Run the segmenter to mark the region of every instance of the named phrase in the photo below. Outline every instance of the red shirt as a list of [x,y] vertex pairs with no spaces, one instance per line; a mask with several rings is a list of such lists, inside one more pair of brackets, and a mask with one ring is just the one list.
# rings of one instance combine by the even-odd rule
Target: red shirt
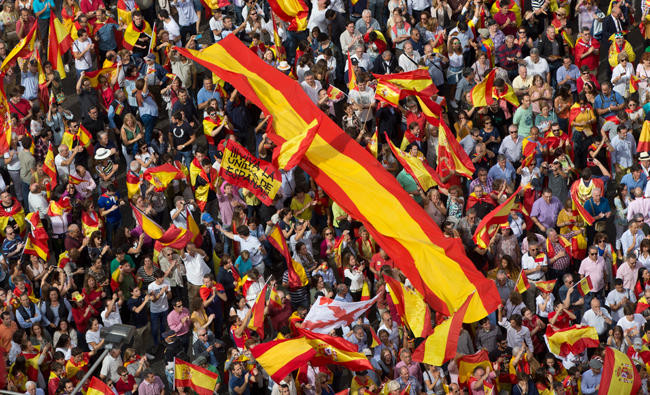
[[[498,24],[500,28],[503,25],[508,21],[516,22],[516,17],[513,11],[507,11],[506,13],[502,13],[499,11],[494,15],[494,19]],[[514,25],[509,25],[501,29],[505,36],[510,35],[516,36],[517,28],[516,24]]]
[[129,374],[126,382],[121,379],[123,378],[121,378],[114,383],[114,386],[119,395],[132,391],[133,388],[136,382],[133,376]]
[[575,45],[575,63],[580,69],[583,65],[588,67],[592,71],[598,67],[599,61],[599,54],[594,54],[593,52],[589,55],[581,59],[581,56],[585,53],[592,47],[596,49],[600,49],[600,44],[597,40],[592,37],[590,42],[585,42],[582,38],[578,39]]
[[9,100],[9,107],[10,113],[17,115],[19,120],[22,122],[25,117],[31,110],[31,103],[27,100],[21,97],[18,102],[19,103],[15,103],[11,100]]
[[423,113],[421,112],[420,112],[416,115],[412,112],[409,111],[406,117],[406,121],[407,127],[413,122],[417,122],[420,128],[420,135],[424,135],[423,134],[425,130],[424,126],[425,126],[426,119]]
[[380,271],[382,266],[386,265],[391,267],[392,268],[394,267],[394,263],[392,259],[388,258],[389,259],[384,259],[381,254],[382,253],[377,253],[372,256],[370,264],[378,273]]
[[[553,326],[559,329],[564,329],[570,327],[570,321],[569,316],[565,313],[563,311],[553,325]],[[546,336],[550,336],[555,333],[555,331],[550,324],[547,327],[546,332]],[[549,323],[550,322],[553,317],[558,313],[554,311],[548,314]]]

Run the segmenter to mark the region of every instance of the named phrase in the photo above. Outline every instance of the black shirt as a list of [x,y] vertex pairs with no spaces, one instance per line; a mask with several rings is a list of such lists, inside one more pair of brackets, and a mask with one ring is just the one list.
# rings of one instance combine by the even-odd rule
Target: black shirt
[[[181,145],[186,143],[190,140],[192,135],[195,132],[185,120],[180,126],[175,125],[171,129],[174,147],[175,148]],[[181,151],[185,152],[190,151],[192,147],[190,145],[186,145]]]
[[145,298],[141,295],[140,297],[136,298],[128,298],[127,304],[130,314],[130,323],[138,328],[141,328],[147,325],[148,321],[148,310],[146,306],[138,313],[135,312],[135,309],[141,305]]

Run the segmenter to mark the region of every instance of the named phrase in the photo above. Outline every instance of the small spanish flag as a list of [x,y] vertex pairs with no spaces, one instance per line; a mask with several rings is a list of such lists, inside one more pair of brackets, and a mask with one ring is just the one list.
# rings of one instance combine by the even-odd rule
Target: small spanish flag
[[355,90],[359,91],[356,79],[356,75],[353,69],[353,67],[349,51],[347,55],[348,77],[348,90],[350,91]]
[[530,288],[530,285],[527,277],[522,270],[520,274],[516,283],[515,288],[519,293],[523,293]]
[[593,285],[589,275],[583,278],[574,286],[576,286],[579,293],[583,296],[584,296],[593,290]]
[[553,290],[555,286],[557,280],[550,280],[546,281],[539,281],[535,282],[536,287],[542,292],[545,293],[551,293]]
[[638,301],[636,305],[636,308],[635,313],[638,314],[642,313],[644,311],[648,308],[650,307],[650,303],[649,302],[645,296],[642,296]]
[[396,86],[388,82],[379,82],[376,87],[375,98],[383,102],[395,107],[399,107],[400,93],[400,89]]
[[134,196],[140,192],[140,188],[141,182],[140,176],[134,173],[133,171],[129,170],[126,176],[126,182],[128,197],[130,200]]
[[316,355],[316,350],[306,341],[304,337],[295,338],[276,340],[259,344],[251,348],[251,353],[255,359],[264,369],[275,382],[279,382],[293,371],[303,366]]
[[270,291],[269,300],[269,304],[272,305],[277,308],[281,308],[283,307],[283,303],[275,287],[272,287]]
[[328,85],[330,86],[327,89],[327,94],[330,100],[337,102],[341,100],[344,96],[345,95],[343,91],[332,85]]
[[361,301],[365,301],[370,299],[370,292],[369,288],[368,283],[369,282],[365,281],[363,283],[361,295]]
[[89,71],[84,73],[84,77],[85,77],[89,80],[92,87],[97,88],[99,85],[99,77],[103,75],[110,81],[112,76],[113,72],[117,72],[117,66],[111,66],[113,67],[104,68],[99,70],[93,71]]
[[476,368],[481,367],[487,371],[491,370],[491,364],[489,358],[488,352],[484,349],[474,354],[462,356],[462,357],[458,359],[458,380],[461,385],[466,384]]
[[90,381],[86,395],[114,395],[113,391],[110,387],[97,377],[93,376]]
[[265,315],[264,313],[266,305],[266,295],[268,287],[266,283],[257,296],[253,305],[251,308],[252,313],[248,324],[248,328],[255,331],[260,335],[260,339],[264,339],[264,329]]
[[629,93],[631,94],[637,92],[639,88],[639,78],[634,75],[632,75],[629,81]]

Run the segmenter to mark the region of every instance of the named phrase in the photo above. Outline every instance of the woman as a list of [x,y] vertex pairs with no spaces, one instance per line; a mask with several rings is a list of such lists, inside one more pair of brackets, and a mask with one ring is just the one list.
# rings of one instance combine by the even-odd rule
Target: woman
[[150,255],[146,255],[143,260],[143,265],[139,267],[136,273],[137,278],[141,279],[143,284],[141,289],[148,289],[149,284],[155,281],[154,273],[157,268],[154,266],[152,257]]
[[524,308],[522,311],[522,325],[528,328],[529,330],[534,350],[533,349],[534,354],[538,355],[544,352],[546,348],[543,340],[542,339],[546,325],[543,320],[536,315],[528,308]]
[[449,67],[447,71],[447,82],[451,88],[450,96],[453,97],[456,86],[462,78],[462,72],[464,68],[464,62],[463,49],[460,41],[457,37],[452,37],[448,45],[449,50],[448,55],[449,63]]
[[485,52],[480,51],[477,55],[478,59],[476,61],[471,67],[475,74],[474,75],[475,82],[478,83],[482,81],[484,77],[490,70],[490,63]]
[[58,332],[56,332],[53,340],[55,347],[55,352],[60,352],[63,354],[66,361],[71,358],[71,353],[72,349],[77,345],[73,346],[71,338],[68,334],[61,334],[57,337]]
[[542,105],[547,104],[550,108],[553,95],[552,87],[546,82],[545,82],[542,76],[537,73],[533,78],[533,83],[528,91],[531,100],[532,108],[533,113],[537,115],[541,112]]
[[459,185],[454,185],[449,188],[449,195],[447,201],[447,221],[451,221],[454,225],[459,222],[463,215],[464,207],[465,203],[462,190]]
[[621,352],[626,353],[629,346],[625,339],[624,333],[622,327],[617,325],[613,330],[612,335],[609,336],[607,340],[607,346],[615,349]]
[[110,80],[104,75],[100,75],[98,78],[98,83],[97,90],[99,94],[101,99],[101,103],[102,107],[108,109],[114,101],[115,97],[114,91],[113,87],[116,85],[117,81],[118,73],[112,73],[112,79]]
[[366,265],[362,264],[359,264],[355,256],[351,253],[345,253],[342,259],[342,267],[346,283],[348,283],[349,291],[354,301],[360,301],[365,278],[363,271]]
[[636,135],[641,130],[643,123],[645,119],[645,110],[639,106],[639,101],[635,100],[635,96],[631,95],[626,106],[625,112],[628,114],[628,121],[630,125],[631,131]]
[[241,295],[236,295],[235,302],[231,308],[229,314],[231,317],[236,316],[242,319],[247,315],[250,309],[246,303],[246,298]]
[[599,82],[594,75],[590,73],[589,69],[586,65],[581,68],[581,73],[579,78],[576,81],[577,92],[581,94],[588,84],[591,88],[599,86]]
[[46,299],[41,302],[40,306],[43,326],[44,325],[52,335],[55,332],[61,321],[68,321],[72,320],[71,305],[66,299],[61,297],[58,289],[54,288],[49,288]]
[[206,329],[208,332],[208,334],[212,333],[211,329],[215,314],[208,315],[204,307],[202,298],[194,298],[190,303],[190,311],[192,311],[190,318],[192,322],[193,326],[193,342],[198,339],[198,331],[201,329]]
[[576,5],[575,9],[578,16],[578,31],[581,33],[584,27],[591,29],[593,22],[596,18],[596,14],[600,12],[597,5],[591,0],[579,0]]
[[636,284],[634,289],[634,293],[637,299],[637,300],[643,295],[646,288],[650,288],[650,271],[644,267],[638,268],[638,280]]
[[[326,285],[322,275],[318,274],[312,274],[312,281],[315,286],[310,289],[311,299],[312,302],[316,300],[319,296],[323,296],[329,298],[333,298],[334,294],[332,290],[328,289]],[[317,269],[312,273],[317,273]]]
[[611,82],[613,86],[613,90],[618,93],[624,98],[627,99],[630,93],[629,91],[630,81],[631,77],[635,75],[634,69],[633,65],[629,61],[627,53],[623,52],[618,55],[618,63],[612,72]]
[[552,124],[558,122],[558,119],[555,113],[551,109],[550,102],[544,102],[541,106],[541,113],[536,115],[535,120],[535,125],[539,128],[541,136],[550,130]]
[[58,327],[53,336],[53,344],[56,346],[61,338],[65,335],[70,343],[71,348],[76,347],[78,344],[77,338],[78,340],[77,331],[69,326],[69,321],[65,320],[60,320]]
[[458,120],[454,124],[454,128],[456,132],[457,139],[460,141],[461,140],[468,135],[473,127],[473,121],[469,117],[466,111],[458,111]]
[[97,282],[93,276],[86,275],[84,282],[84,286],[82,292],[84,303],[88,303],[97,312],[101,311],[103,306],[102,303],[102,299],[107,296],[101,287]]
[[425,196],[420,190],[424,203],[424,209],[427,213],[434,221],[438,226],[442,226],[445,221],[447,217],[447,209],[444,203],[440,197],[440,193],[437,189],[433,188],[428,191],[428,192]]
[[394,356],[389,348],[383,348],[380,353],[380,356],[378,360],[373,359],[370,361],[374,363],[375,372],[379,377],[382,382],[394,379],[394,370],[396,362]]
[[[42,278],[50,273],[52,271],[43,262],[37,255],[28,255],[29,262],[25,267],[25,272],[30,282],[36,286],[39,284]],[[38,288],[33,291],[38,295]]]
[[495,241],[492,245],[491,251],[495,256],[495,261],[498,262],[505,256],[510,257],[515,267],[519,267],[521,264],[521,251],[517,236],[513,232],[511,226],[501,226],[500,231],[497,235]]
[[269,48],[270,49],[266,49],[262,58],[264,62],[274,68],[278,66],[278,62],[276,61],[274,51]]
[[328,260],[329,264],[334,264],[334,251],[336,244],[334,229],[331,227],[325,227],[322,234],[323,238],[320,247],[320,258]]
[[362,259],[369,263],[372,259],[372,257],[377,251],[377,247],[376,243],[367,230],[363,225],[358,229],[360,237],[356,239],[357,247],[359,254],[359,259]]
[[74,23],[74,21],[78,13],[81,11],[79,6],[75,0],[63,0],[63,6],[61,11],[62,21],[63,19],[63,24],[67,31],[70,32]]
[[89,321],[89,328],[85,334],[86,343],[91,351],[96,350],[100,348],[104,345],[105,341],[101,336],[101,330],[103,326],[100,324],[98,318],[92,317]]
[[141,171],[145,171],[147,169],[155,166],[158,159],[158,156],[152,148],[148,147],[146,143],[143,142],[138,145],[137,151],[138,151],[135,155],[135,159],[141,166]]
[[645,103],[646,101],[648,91],[650,74],[650,52],[644,52],[641,58],[641,62],[637,65],[636,70],[636,75],[639,80],[638,85],[639,99],[641,103]]
[[615,263],[615,252],[612,245],[607,242],[607,235],[598,231],[594,236],[594,242],[598,250],[598,256],[603,258],[605,265],[605,270],[606,274],[605,279],[605,283],[609,285],[609,289],[614,289],[614,271],[613,266]]
[[[100,260],[100,264],[104,259],[108,260],[110,249],[110,247],[103,239],[101,231],[98,230],[91,233],[89,237],[90,240],[88,244],[88,253],[93,263],[98,259]],[[98,275],[101,273],[96,273],[95,278],[98,279]],[[96,269],[100,269],[101,265],[95,268]],[[102,268],[102,273],[100,274],[105,274]],[[100,283],[102,281],[97,281]]]
[[637,263],[647,269],[650,268],[650,240],[646,239],[644,239],[641,243],[639,248],[640,250],[637,256]]
[[8,389],[15,391],[21,392],[26,392],[26,385],[29,380],[27,373],[27,362],[24,355],[18,355],[13,365],[9,368],[8,375]]
[[104,222],[100,214],[98,213],[96,205],[94,201],[89,199],[82,203],[83,210],[81,214],[82,221],[82,230],[85,237],[91,237],[94,232],[103,232],[104,226]]
[[31,329],[32,335],[31,333],[30,342],[35,346],[39,346],[42,350],[46,344],[52,344],[52,338],[49,332],[44,330],[40,323],[34,323]]
[[446,386],[444,373],[441,368],[436,366],[424,363],[425,369],[423,373],[423,377],[424,387],[426,394],[444,395],[446,393],[445,388]]
[[492,279],[496,279],[497,272],[500,270],[504,270],[508,279],[515,281],[518,279],[520,273],[520,269],[514,262],[513,258],[509,255],[503,255],[498,262],[497,266],[489,271],[486,278]]
[[523,309],[526,307],[523,301],[521,294],[516,290],[513,290],[505,304],[505,316],[509,318],[514,314],[522,314]]
[[124,118],[123,124],[120,133],[122,144],[122,151],[126,159],[126,163],[127,169],[134,156],[138,153],[137,147],[140,140],[144,139],[144,126],[137,120],[133,114],[127,113]]

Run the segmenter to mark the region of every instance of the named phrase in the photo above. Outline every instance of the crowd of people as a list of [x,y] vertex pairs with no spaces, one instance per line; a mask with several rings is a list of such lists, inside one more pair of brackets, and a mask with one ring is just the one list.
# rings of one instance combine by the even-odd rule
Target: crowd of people
[[[502,394],[597,394],[606,346],[630,355],[642,380],[641,393],[648,393],[650,342],[650,129],[644,123],[650,110],[650,40],[649,3],[618,0],[597,5],[593,0],[497,0],[493,3],[482,0],[318,0],[311,4],[305,31],[274,16],[269,3],[252,0],[197,1],[71,0],[6,0],[0,12],[0,61],[36,27],[35,50],[2,66],[11,137],[0,168],[0,310],[0,388],[29,394],[68,395],[109,345],[101,329],[117,324],[134,325],[137,333],[130,344],[110,349],[95,374],[118,394],[192,393],[191,389],[174,386],[174,358],[179,358],[220,375],[215,394],[333,394],[346,389],[352,394],[485,394],[488,387]],[[415,338],[385,291],[384,275],[411,284],[364,226],[328,197],[301,167],[282,172],[282,186],[269,207],[250,191],[218,178],[223,140],[233,139],[262,160],[271,161],[275,146],[267,136],[268,116],[207,68],[183,56],[173,46],[200,49],[233,34],[269,65],[298,81],[308,97],[358,143],[376,151],[377,158],[449,238],[460,238],[473,265],[494,282],[502,304],[481,321],[463,325],[455,358],[438,367],[414,361],[412,352],[424,339]],[[319,296],[346,302],[361,301],[364,287],[378,300],[364,316],[331,332],[357,345],[375,369],[355,373],[337,366],[310,366],[275,383],[249,350],[260,343],[295,336],[312,304]],[[431,96],[476,170],[470,179],[458,175],[452,162],[438,159],[438,127],[431,124],[414,96],[403,98],[396,106],[377,96],[375,75],[409,72],[425,67],[438,91]],[[577,324],[595,327],[601,345],[570,357],[552,354],[544,337]],[[155,242],[133,215],[135,208],[165,228],[188,229],[191,216],[199,225],[200,236],[181,247],[154,249]],[[480,222],[521,186],[527,186],[517,199],[520,203],[487,244],[473,237]],[[426,192],[399,163],[385,139],[435,169],[441,182]],[[306,270],[308,285],[291,287],[285,259],[266,238],[278,226],[287,241],[292,258]],[[494,88],[511,89],[521,105],[497,95],[489,106],[476,106],[472,89],[492,74]],[[249,328],[253,304],[267,283],[281,302],[266,304],[264,336]],[[145,170],[168,163],[188,175],[160,189],[142,177]],[[36,213],[47,233],[47,260],[33,250],[27,213]],[[486,349],[492,368],[478,367],[459,381],[458,358]],[[51,63],[52,27],[55,18],[72,40],[59,62]],[[592,291],[582,295],[574,285],[589,276]],[[522,294],[516,286],[524,276],[530,285]],[[55,175],[48,166],[48,153],[54,157]],[[331,86],[343,90],[343,99],[332,93]],[[434,325],[446,318],[432,312]],[[550,288],[534,284],[556,279]]]

